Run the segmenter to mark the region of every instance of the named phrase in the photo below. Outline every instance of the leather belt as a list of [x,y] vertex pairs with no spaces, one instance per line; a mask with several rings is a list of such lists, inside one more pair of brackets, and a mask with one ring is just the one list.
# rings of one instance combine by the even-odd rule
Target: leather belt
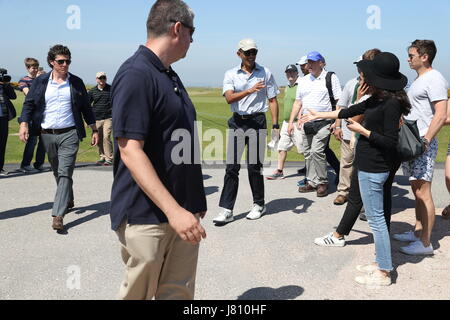
[[73,126],[71,127],[59,129],[41,129],[41,133],[46,134],[62,134],[70,131],[77,128],[75,127],[77,126]]
[[259,112],[257,113],[255,113],[247,115],[241,115],[237,113],[233,113],[233,116],[237,118],[245,120],[254,118],[255,117],[262,115],[265,115],[265,113]]

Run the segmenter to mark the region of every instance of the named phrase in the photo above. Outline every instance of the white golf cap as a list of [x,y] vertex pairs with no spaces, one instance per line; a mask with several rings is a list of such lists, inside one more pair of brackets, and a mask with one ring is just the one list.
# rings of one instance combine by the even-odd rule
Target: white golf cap
[[307,56],[302,56],[298,62],[296,63],[299,65],[303,65],[307,63]]
[[238,49],[240,49],[244,51],[247,51],[251,49],[258,49],[256,43],[253,39],[246,38],[241,40],[238,45]]
[[96,74],[96,78],[100,78],[101,76],[105,76],[106,78],[106,73],[104,72],[97,72]]

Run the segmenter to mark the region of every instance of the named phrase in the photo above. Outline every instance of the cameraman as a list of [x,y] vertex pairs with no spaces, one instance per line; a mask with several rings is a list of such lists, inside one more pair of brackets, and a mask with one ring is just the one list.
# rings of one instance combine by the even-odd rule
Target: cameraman
[[13,119],[16,115],[16,112],[12,103],[10,100],[13,100],[17,98],[15,91],[9,83],[11,78],[5,74],[6,70],[2,69],[0,72],[0,176],[5,176],[9,173],[3,170],[5,156],[6,146],[8,135],[8,121]]

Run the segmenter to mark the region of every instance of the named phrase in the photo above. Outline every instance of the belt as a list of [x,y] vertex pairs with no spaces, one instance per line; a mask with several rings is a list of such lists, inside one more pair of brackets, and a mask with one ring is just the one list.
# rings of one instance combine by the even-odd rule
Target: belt
[[41,133],[46,134],[62,134],[70,131],[77,128],[75,127],[77,126],[73,126],[71,127],[59,129],[41,129]]
[[238,118],[241,119],[245,120],[254,118],[255,117],[262,115],[265,115],[265,113],[259,112],[257,113],[256,113],[245,115],[241,115],[237,113],[233,113],[233,116]]

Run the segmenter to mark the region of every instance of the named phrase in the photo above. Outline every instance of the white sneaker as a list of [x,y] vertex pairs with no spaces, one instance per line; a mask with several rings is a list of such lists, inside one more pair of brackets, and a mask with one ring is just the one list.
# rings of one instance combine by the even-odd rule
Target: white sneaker
[[7,176],[9,173],[8,172],[4,170],[0,170],[0,176]]
[[213,220],[214,223],[221,225],[231,222],[234,220],[233,214],[232,210],[227,209],[223,209],[223,211],[219,213],[219,215],[215,218]]
[[357,265],[356,268],[358,271],[369,274],[375,272],[377,269],[378,271],[378,266],[374,264],[369,264],[365,265]]
[[394,234],[393,237],[395,240],[405,242],[414,242],[420,240],[420,238],[416,237],[413,231],[409,231],[404,233],[398,234]]
[[341,247],[345,246],[345,241],[344,237],[338,238],[334,237],[333,232],[331,232],[331,233],[325,236],[317,238],[314,241],[315,244],[320,246],[329,247]]
[[402,247],[401,246],[399,250],[403,253],[410,255],[432,255],[435,253],[431,244],[427,247],[423,245],[422,241],[418,240],[419,241],[411,242],[408,246]]
[[29,166],[25,166],[20,168],[19,170],[22,172],[27,173],[36,173],[40,171],[36,169],[30,165]]
[[389,276],[385,276],[381,275],[377,272],[373,272],[366,275],[362,276],[355,277],[355,280],[357,283],[369,286],[387,286],[391,285],[391,277]]
[[266,212],[266,206],[260,206],[256,204],[255,203],[252,209],[248,215],[245,217],[250,220],[255,220],[261,218]]

